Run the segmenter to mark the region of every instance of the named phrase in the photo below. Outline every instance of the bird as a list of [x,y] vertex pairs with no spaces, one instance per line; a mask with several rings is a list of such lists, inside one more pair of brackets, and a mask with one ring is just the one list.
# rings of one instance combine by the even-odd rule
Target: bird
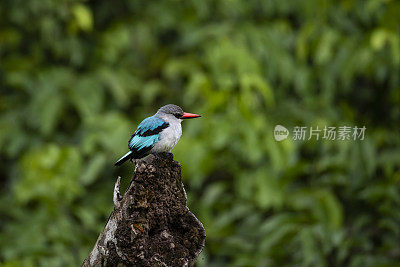
[[173,104],[169,104],[162,107],[153,115],[143,120],[138,126],[136,130],[132,135],[128,143],[128,146],[130,151],[120,158],[114,165],[119,166],[128,160],[139,159],[151,154],[165,152],[170,152],[175,146],[179,140],[182,134],[181,122],[185,119],[189,119],[201,117],[200,115],[184,112],[181,107]]

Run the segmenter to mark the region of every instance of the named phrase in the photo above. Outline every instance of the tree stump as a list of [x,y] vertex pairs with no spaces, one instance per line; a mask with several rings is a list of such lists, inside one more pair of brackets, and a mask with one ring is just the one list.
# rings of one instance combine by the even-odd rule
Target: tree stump
[[205,238],[205,230],[201,222],[191,213],[186,205],[186,194],[182,182],[181,172],[182,166],[173,159],[172,153],[153,154],[142,160],[137,160],[134,174],[130,184],[123,197],[120,196],[119,189],[120,177],[117,181],[114,190],[114,208],[104,229],[100,234],[94,248],[85,260],[82,266],[192,266],[204,246]]

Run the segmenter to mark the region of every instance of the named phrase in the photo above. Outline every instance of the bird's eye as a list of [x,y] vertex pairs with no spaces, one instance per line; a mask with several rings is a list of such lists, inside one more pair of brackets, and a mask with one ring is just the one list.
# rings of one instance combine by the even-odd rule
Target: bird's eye
[[177,118],[180,119],[181,117],[181,115],[177,113],[174,113],[176,114],[172,114]]

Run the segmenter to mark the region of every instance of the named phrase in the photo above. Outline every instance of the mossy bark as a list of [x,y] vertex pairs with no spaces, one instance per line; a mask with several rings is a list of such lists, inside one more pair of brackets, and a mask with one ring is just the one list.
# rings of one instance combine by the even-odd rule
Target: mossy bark
[[137,160],[134,174],[130,185],[121,199],[119,192],[119,178],[114,191],[114,202],[115,206],[104,229],[101,233],[92,251],[83,263],[83,266],[192,266],[202,249],[205,241],[205,230],[202,225],[186,206],[186,194],[182,184],[181,175],[182,166],[173,159],[172,153],[160,153],[148,157],[142,160]]

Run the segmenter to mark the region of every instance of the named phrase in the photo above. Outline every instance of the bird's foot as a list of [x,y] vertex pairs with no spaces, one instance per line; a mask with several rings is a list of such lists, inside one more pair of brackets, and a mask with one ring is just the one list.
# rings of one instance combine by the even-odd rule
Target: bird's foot
[[132,164],[136,165],[138,159],[131,158],[130,161]]

